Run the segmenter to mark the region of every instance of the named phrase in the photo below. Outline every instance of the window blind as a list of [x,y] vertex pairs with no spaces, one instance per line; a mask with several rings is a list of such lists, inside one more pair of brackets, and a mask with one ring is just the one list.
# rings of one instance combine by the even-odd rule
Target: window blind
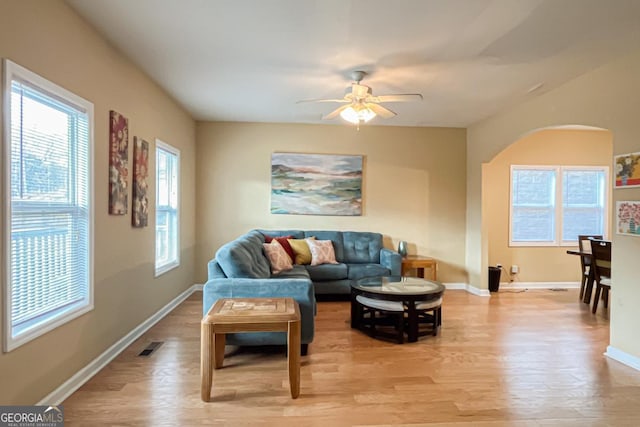
[[563,187],[562,202],[563,209],[562,216],[562,241],[577,241],[579,235],[605,235],[604,217],[606,176],[604,170],[584,169],[563,169],[562,176]]
[[553,241],[555,233],[555,169],[515,169],[512,173],[512,241],[524,242]]
[[178,190],[179,151],[168,145],[157,141],[156,146],[156,260],[155,264],[156,274],[160,274],[178,265],[179,261],[178,206],[179,205]]
[[545,246],[577,243],[577,235],[605,235],[606,224],[607,168],[591,166],[524,166],[512,165],[511,174],[510,246]]
[[19,78],[11,80],[10,101],[10,232],[9,267],[11,337],[15,338],[51,321],[90,304],[90,129],[89,116],[85,109]]

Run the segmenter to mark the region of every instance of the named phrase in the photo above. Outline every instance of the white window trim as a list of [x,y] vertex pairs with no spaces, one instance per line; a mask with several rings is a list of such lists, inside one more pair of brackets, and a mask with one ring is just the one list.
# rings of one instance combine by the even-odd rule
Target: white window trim
[[[549,165],[510,165],[509,188],[509,247],[573,247],[578,245],[578,241],[562,241],[562,208],[563,170],[594,170],[603,171],[605,176],[604,197],[605,201],[604,212],[604,225],[603,238],[608,240],[609,229],[610,225],[609,220],[609,208],[610,204],[609,193],[609,166],[585,166],[573,165],[569,166]],[[513,241],[513,224],[512,220],[513,214],[513,173],[515,169],[550,170],[554,170],[556,175],[555,214],[555,240],[552,242],[525,242]]]
[[[155,139],[156,149],[160,148],[176,156],[177,160],[176,174],[177,178],[177,209],[176,220],[177,224],[176,237],[177,242],[176,255],[176,260],[159,266],[156,265],[157,261],[156,259],[157,239],[154,237],[154,261],[155,273],[154,277],[157,277],[167,272],[176,268],[180,265],[180,253],[181,249],[180,230],[181,184],[180,169],[180,150],[167,143],[160,140],[161,139]],[[155,209],[157,210],[158,197],[157,196],[157,151],[155,156],[156,166],[156,176],[155,180],[156,190],[156,196]],[[154,236],[157,227],[155,210],[154,212]]]
[[[94,135],[94,107],[92,103],[78,96],[19,65],[7,59],[3,59],[3,109],[2,156],[3,160],[0,165],[3,170],[4,185],[1,190],[4,209],[2,261],[4,266],[5,274],[1,275],[4,304],[4,333],[3,348],[4,352],[9,352],[94,309],[94,161],[93,157]],[[89,279],[88,300],[87,304],[60,315],[54,320],[27,331],[16,337],[12,337],[11,322],[12,295],[11,290],[11,264],[8,250],[11,246],[11,168],[6,165],[10,162],[11,126],[11,83],[13,79],[20,79],[31,83],[52,95],[68,101],[85,110],[88,116],[89,148],[89,174],[88,178],[89,210]]]

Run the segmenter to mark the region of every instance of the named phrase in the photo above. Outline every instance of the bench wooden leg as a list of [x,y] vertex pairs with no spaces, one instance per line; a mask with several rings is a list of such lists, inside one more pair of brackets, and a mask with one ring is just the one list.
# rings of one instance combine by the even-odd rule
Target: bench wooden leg
[[442,322],[442,310],[441,306],[435,309],[433,313],[434,316],[433,333],[434,336],[437,336],[439,330]]
[[288,354],[288,369],[290,388],[292,398],[294,399],[299,396],[300,388],[300,350],[301,352],[300,336],[301,332],[300,327],[300,320],[288,322],[287,348]]
[[418,314],[416,310],[414,301],[409,301],[407,305],[407,333],[408,337],[407,341],[411,343],[411,342],[415,342],[418,340],[419,326]]
[[404,312],[405,311],[401,312],[397,315],[397,326],[396,324],[397,332],[397,340],[399,344],[403,344],[404,340],[404,326],[405,320],[404,316]]

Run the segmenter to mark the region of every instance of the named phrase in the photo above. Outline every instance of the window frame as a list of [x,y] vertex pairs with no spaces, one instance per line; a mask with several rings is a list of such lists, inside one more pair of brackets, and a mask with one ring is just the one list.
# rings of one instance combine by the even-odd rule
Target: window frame
[[[509,247],[570,247],[577,246],[578,241],[565,241],[562,239],[563,231],[563,216],[564,208],[563,199],[564,171],[574,170],[595,171],[600,171],[604,173],[604,191],[603,195],[604,199],[603,214],[603,237],[607,240],[609,232],[609,211],[608,206],[610,205],[609,194],[609,174],[610,168],[606,166],[555,165],[515,165],[510,165],[509,188]],[[514,170],[551,170],[555,171],[555,184],[554,241],[539,241],[525,242],[513,240],[513,178]]]
[[[1,277],[4,303],[3,352],[9,352],[77,318],[94,309],[94,226],[95,222],[94,195],[94,107],[92,103],[62,87],[7,59],[3,59],[2,96],[3,100],[2,159],[0,166],[4,182],[0,190],[4,202],[2,228],[3,246],[1,256],[5,272]],[[11,248],[12,229],[11,170],[11,144],[12,124],[11,115],[12,81],[21,81],[46,94],[80,111],[84,111],[87,116],[87,131],[88,135],[87,160],[88,174],[86,181],[87,189],[88,247],[87,262],[87,298],[85,303],[66,310],[61,310],[49,320],[39,322],[14,337],[12,321]],[[58,211],[72,208],[72,205],[50,207],[50,211]]]
[[[156,191],[155,210],[154,265],[154,277],[158,277],[180,266],[180,207],[181,203],[180,172],[180,150],[177,148],[159,139],[156,139],[155,156],[156,168],[155,181]],[[157,237],[158,227],[159,196],[158,195],[159,187],[158,176],[159,172],[158,161],[158,150],[162,150],[170,154],[175,156],[176,163],[175,168],[176,180],[175,184],[176,190],[176,220],[175,259],[159,265],[157,255],[158,241]]]

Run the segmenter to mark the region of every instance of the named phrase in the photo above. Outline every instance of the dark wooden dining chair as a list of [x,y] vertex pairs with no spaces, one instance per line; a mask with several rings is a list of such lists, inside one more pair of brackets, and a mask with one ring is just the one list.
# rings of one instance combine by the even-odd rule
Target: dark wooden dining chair
[[597,240],[591,240],[592,264],[596,286],[596,292],[594,297],[592,313],[596,313],[601,293],[602,291],[603,303],[606,309],[608,306],[609,292],[611,288],[611,241]]
[[[591,270],[591,256],[580,256],[581,270],[581,284],[579,298],[582,301],[589,303],[593,287],[594,279]],[[591,246],[590,241],[595,239],[600,240],[604,239],[602,235],[579,235],[578,240],[579,252],[587,252],[591,251]]]

